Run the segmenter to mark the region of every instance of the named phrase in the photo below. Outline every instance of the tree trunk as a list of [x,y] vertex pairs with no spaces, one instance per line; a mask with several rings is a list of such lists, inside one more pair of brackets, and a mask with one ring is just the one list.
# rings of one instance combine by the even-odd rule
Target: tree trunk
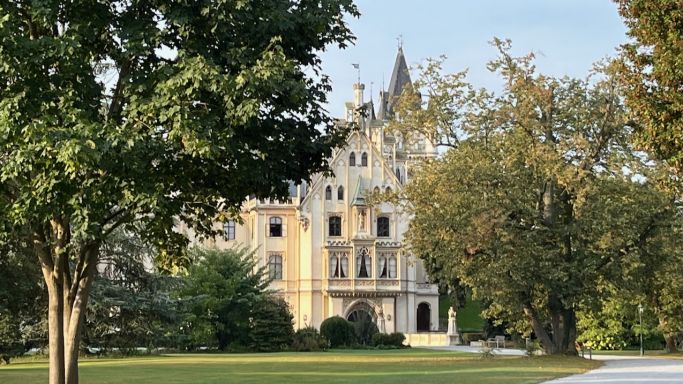
[[66,241],[59,241],[67,238],[60,233],[57,237],[56,245],[48,246],[44,236],[36,234],[34,238],[34,250],[40,261],[43,274],[48,290],[49,306],[48,310],[49,352],[49,384],[78,384],[78,358],[81,326],[83,321],[89,293],[95,273],[99,249],[99,243],[93,243],[85,246],[78,256],[77,266],[72,283],[68,261],[68,255],[65,249]]
[[665,341],[665,348],[668,353],[674,353],[679,351],[675,342],[675,338],[674,334],[669,331],[668,321],[665,314],[660,313],[658,317],[659,317],[659,321],[660,327],[663,333]]
[[555,344],[550,336],[547,331],[546,331],[535,310],[530,304],[524,306],[524,312],[530,321],[533,330],[537,338],[539,338],[542,348],[546,354],[557,354],[557,349]]

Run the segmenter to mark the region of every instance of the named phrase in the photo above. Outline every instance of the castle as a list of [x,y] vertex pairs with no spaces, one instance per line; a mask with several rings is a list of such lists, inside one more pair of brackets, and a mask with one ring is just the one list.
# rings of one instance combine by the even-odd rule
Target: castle
[[365,199],[373,192],[400,191],[410,179],[412,165],[437,155],[436,150],[427,139],[408,144],[398,136],[385,131],[386,123],[394,117],[394,102],[411,80],[403,51],[399,47],[388,90],[380,92],[378,111],[375,115],[374,102],[364,102],[364,85],[359,82],[353,85],[354,101],[346,103],[345,122],[354,122],[357,128],[348,138],[344,146],[335,150],[329,162],[334,176],[314,175],[310,184],[291,185],[289,198],[285,201],[249,199],[244,203],[242,212],[243,224],[232,221],[224,223],[225,238],[212,240],[210,246],[228,248],[239,245],[253,249],[260,266],[265,266],[272,281],[271,287],[289,303],[296,322],[295,327],[310,325],[318,327],[324,319],[337,315],[353,321],[370,318],[376,323],[381,331],[411,333],[436,330],[438,326],[438,288],[430,283],[421,261],[404,250],[403,237],[408,228],[410,217],[390,203],[370,204]]

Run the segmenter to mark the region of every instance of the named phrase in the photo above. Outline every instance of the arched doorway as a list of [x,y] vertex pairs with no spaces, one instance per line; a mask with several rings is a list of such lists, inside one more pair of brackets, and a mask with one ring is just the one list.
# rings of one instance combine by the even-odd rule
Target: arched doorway
[[351,322],[367,321],[372,322],[373,320],[372,316],[365,310],[363,309],[356,309],[352,311],[351,311],[347,317],[347,320]]
[[430,331],[430,326],[431,310],[429,304],[425,303],[420,303],[417,308],[417,332],[425,332]]

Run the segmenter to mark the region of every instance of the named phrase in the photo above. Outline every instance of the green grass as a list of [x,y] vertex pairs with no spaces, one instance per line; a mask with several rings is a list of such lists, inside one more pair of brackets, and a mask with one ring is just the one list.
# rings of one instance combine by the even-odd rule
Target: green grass
[[[482,309],[481,306],[480,301],[468,298],[464,307],[457,310],[457,324],[460,329],[465,332],[480,332],[483,330],[484,322],[480,315]],[[439,297],[439,317],[447,319],[448,317],[448,310],[451,305],[450,299],[446,294]]]
[[[286,384],[327,383],[352,383],[395,384],[419,382],[423,384],[444,383],[495,383],[499,384],[536,383],[559,377],[583,372],[598,367],[599,363],[578,358],[558,357],[521,358],[517,357],[498,357],[491,359],[482,359],[477,355],[419,349],[405,350],[369,351],[336,351],[317,353],[229,354],[180,354],[119,359],[100,359],[84,360],[80,362],[81,384],[143,383],[186,384],[238,383],[242,384],[259,383]],[[19,362],[15,364],[0,367],[0,384],[21,384],[47,382],[47,364],[43,362]]]

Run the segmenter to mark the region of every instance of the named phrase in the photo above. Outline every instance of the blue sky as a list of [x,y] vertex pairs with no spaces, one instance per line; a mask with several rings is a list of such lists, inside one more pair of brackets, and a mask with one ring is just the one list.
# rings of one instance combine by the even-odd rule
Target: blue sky
[[626,30],[617,12],[617,5],[609,0],[356,0],[362,15],[359,19],[350,19],[349,24],[357,39],[356,44],[344,50],[331,49],[323,54],[323,69],[332,79],[334,88],[329,100],[328,110],[336,117],[342,117],[344,101],[353,100],[352,85],[356,80],[357,74],[351,63],[361,63],[361,81],[366,84],[365,100],[368,100],[371,81],[375,103],[383,80],[387,88],[397,49],[397,37],[402,34],[403,48],[410,67],[429,57],[448,56],[444,69],[450,72],[469,69],[469,79],[475,86],[498,90],[499,80],[486,70],[486,63],[495,56],[495,49],[488,44],[494,36],[512,39],[514,54],[537,53],[536,65],[539,71],[550,75],[583,77],[587,75],[593,63],[608,56],[614,56],[618,45],[626,41]]

